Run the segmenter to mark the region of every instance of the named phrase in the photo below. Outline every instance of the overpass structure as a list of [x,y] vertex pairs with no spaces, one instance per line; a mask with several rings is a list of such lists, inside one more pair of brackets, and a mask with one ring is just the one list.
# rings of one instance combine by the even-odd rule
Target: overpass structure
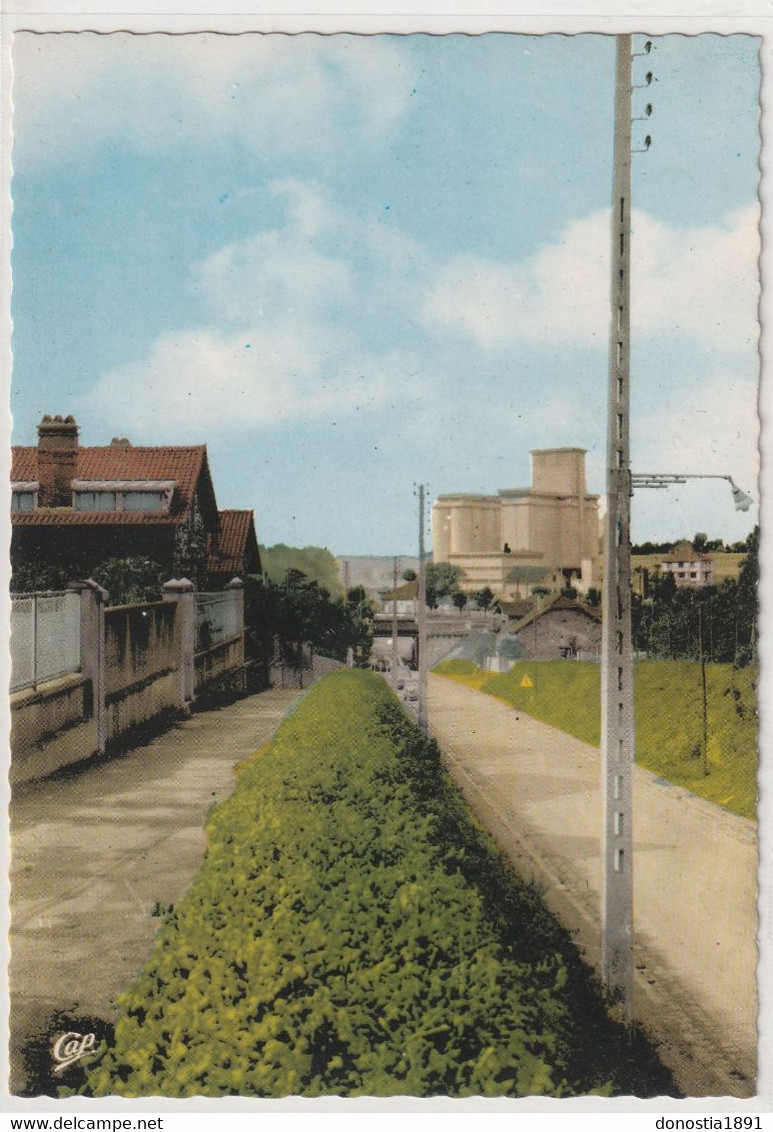
[[[442,610],[429,610],[427,614],[427,631],[428,669],[432,667],[443,659],[468,637],[485,633],[500,633],[507,620],[502,615],[483,611],[472,611],[467,614],[453,613]],[[418,622],[414,614],[397,614],[398,654],[400,659],[414,667],[418,667]],[[392,613],[378,613],[374,620],[374,633],[373,656],[387,660],[390,656],[394,620]]]

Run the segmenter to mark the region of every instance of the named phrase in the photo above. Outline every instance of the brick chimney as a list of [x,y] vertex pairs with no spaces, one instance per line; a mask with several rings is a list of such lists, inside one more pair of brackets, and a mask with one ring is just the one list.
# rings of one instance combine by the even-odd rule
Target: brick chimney
[[38,506],[43,507],[64,507],[72,505],[72,480],[77,477],[78,441],[79,429],[73,416],[62,417],[58,415],[53,418],[46,414],[38,427],[38,441],[37,458],[39,487]]

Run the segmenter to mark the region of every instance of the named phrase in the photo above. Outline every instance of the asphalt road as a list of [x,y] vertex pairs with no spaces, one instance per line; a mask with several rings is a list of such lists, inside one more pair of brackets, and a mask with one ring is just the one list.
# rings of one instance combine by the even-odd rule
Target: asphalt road
[[[757,823],[732,814],[636,767],[634,779],[634,847],[635,1015],[656,1042],[662,1057],[688,1096],[753,1096],[756,1090],[756,915]],[[600,953],[601,801],[599,751],[488,696],[441,677],[430,676],[429,723],[451,771],[480,818],[524,875],[538,879],[545,888],[547,901],[576,938],[588,961],[597,967]]]

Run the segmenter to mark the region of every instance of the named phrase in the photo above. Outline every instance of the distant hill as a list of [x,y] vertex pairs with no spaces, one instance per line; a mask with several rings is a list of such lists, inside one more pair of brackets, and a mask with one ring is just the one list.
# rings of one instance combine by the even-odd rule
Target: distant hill
[[[341,554],[338,559],[340,570],[339,576],[343,585],[343,562],[349,562],[349,587],[362,586],[370,596],[375,596],[379,591],[393,586],[393,556],[362,556]],[[403,571],[409,568],[418,572],[418,557],[408,556],[399,556],[398,576],[400,580]]]
[[271,547],[260,546],[261,562],[265,573],[271,581],[282,582],[288,569],[296,569],[303,573],[312,581],[316,581],[335,596],[343,593],[338,560],[328,549],[314,546],[299,548],[291,547],[284,544],[277,544]]

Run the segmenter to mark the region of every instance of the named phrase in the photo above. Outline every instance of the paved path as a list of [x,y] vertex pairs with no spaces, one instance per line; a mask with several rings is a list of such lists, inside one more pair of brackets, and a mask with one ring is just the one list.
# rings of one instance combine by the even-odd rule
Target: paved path
[[17,790],[10,809],[12,841],[10,963],[12,1092],[23,1087],[19,1048],[57,1010],[109,1020],[115,1017],[114,1001],[140,966],[161,924],[151,914],[154,904],[177,904],[199,867],[205,849],[204,823],[209,806],[230,794],[235,784],[233,766],[256,750],[270,737],[284,713],[302,693],[292,690],[274,690],[247,698],[221,710],[200,713],[145,745],[119,757]]
[[[634,841],[635,1013],[658,1043],[663,1060],[671,1067],[687,1095],[753,1095],[756,1058],[756,823],[731,814],[636,767],[634,781]],[[546,900],[575,935],[588,960],[598,966],[599,942],[601,796],[599,751],[488,696],[441,677],[430,676],[430,726],[455,777],[478,814],[522,873],[538,878],[546,886]]]

